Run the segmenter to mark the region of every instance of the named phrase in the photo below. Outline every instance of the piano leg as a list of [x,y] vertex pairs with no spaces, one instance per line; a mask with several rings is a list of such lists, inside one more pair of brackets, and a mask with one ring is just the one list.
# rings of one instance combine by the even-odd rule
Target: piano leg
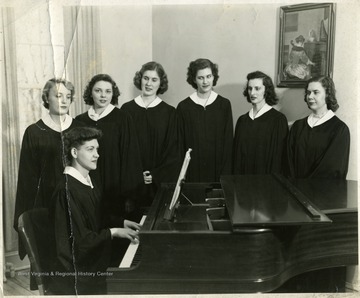
[[346,266],[340,267],[330,268],[312,271],[305,273],[299,275],[292,278],[286,282],[280,287],[272,292],[277,293],[319,293],[323,292],[334,293],[341,293],[345,292],[346,272]]

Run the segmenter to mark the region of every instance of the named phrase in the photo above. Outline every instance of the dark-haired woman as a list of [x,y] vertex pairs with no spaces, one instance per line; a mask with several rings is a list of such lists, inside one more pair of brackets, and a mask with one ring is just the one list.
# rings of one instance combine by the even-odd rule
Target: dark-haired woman
[[229,100],[219,95],[212,90],[217,83],[219,77],[218,72],[218,66],[207,59],[198,59],[191,62],[188,68],[187,81],[196,91],[187,98],[179,103],[177,108],[179,119],[179,128],[181,144],[181,156],[184,156],[188,148],[192,148],[191,159],[187,173],[186,180],[190,182],[215,182],[219,181],[221,175],[231,173],[233,133],[233,126],[231,105]]
[[90,179],[89,172],[96,169],[99,158],[98,150],[99,146],[98,141],[101,137],[101,131],[91,127],[82,127],[73,129],[64,134],[64,155],[66,163],[63,178],[55,188],[52,198],[52,205],[50,209],[51,221],[53,225],[56,242],[55,249],[55,260],[53,272],[62,272],[63,276],[50,274],[55,284],[52,290],[55,294],[73,295],[106,294],[106,285],[105,274],[110,262],[112,239],[125,238],[137,244],[138,231],[142,227],[138,224],[123,219],[121,225],[108,228],[102,228],[101,217],[101,209],[102,201],[101,194],[96,184]]
[[168,81],[167,76],[161,64],[154,62],[148,62],[142,66],[140,70],[136,72],[134,79],[134,85],[141,91],[141,95],[138,96],[133,100],[124,104],[121,109],[127,112],[131,115],[136,128],[141,155],[142,163],[142,171],[144,179],[144,192],[142,207],[149,207],[155,195],[157,189],[162,182],[175,182],[179,171],[178,145],[177,140],[177,120],[175,108],[164,102],[158,95],[166,92],[168,88]]
[[281,113],[271,107],[278,102],[275,92],[273,83],[270,77],[258,70],[247,75],[247,84],[244,90],[243,94],[252,105],[252,109],[247,113],[239,117],[235,128],[234,149],[234,174],[260,174],[283,173],[285,163],[286,143],[288,132],[287,118]]
[[[71,118],[68,114],[69,109],[74,97],[75,90],[73,84],[67,80],[53,78],[46,82],[42,92],[42,99],[44,107],[49,111],[38,121],[28,127],[25,131],[22,142],[20,158],[14,220],[14,229],[18,230],[18,219],[21,214],[26,211],[35,208],[49,208],[51,196],[56,185],[62,178],[63,169],[64,169],[62,153],[62,133],[76,126],[81,126],[81,123]],[[26,254],[25,248],[19,240],[19,255],[22,260]]]
[[308,117],[295,121],[290,131],[288,145],[288,158],[291,177],[300,178],[329,178],[346,179],[348,168],[350,144],[350,133],[346,124],[337,117],[334,113],[339,107],[335,94],[335,87],[331,78],[325,76],[312,78],[307,83],[305,89],[305,101],[312,113]]
[[105,216],[110,217],[112,222],[116,223],[117,217],[122,216],[131,217],[130,213],[134,211],[136,200],[136,195],[142,185],[141,165],[140,154],[136,137],[135,129],[130,116],[116,107],[120,92],[114,80],[108,74],[97,74],[89,82],[84,92],[83,98],[86,104],[91,106],[88,112],[75,117],[80,121],[91,127],[95,127],[101,130],[103,135],[99,142],[100,147],[99,152],[100,157],[97,169],[92,172],[92,176],[99,185],[101,185],[105,209]]

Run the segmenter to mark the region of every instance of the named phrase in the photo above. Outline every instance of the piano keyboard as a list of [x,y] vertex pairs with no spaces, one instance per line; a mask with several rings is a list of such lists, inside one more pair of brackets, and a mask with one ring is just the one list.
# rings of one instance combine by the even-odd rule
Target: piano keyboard
[[[140,243],[139,242],[137,243],[130,243],[128,248],[119,266],[119,268],[130,268],[133,263],[134,258],[138,249]],[[140,223],[142,226],[146,218],[146,215],[143,215],[141,219]]]

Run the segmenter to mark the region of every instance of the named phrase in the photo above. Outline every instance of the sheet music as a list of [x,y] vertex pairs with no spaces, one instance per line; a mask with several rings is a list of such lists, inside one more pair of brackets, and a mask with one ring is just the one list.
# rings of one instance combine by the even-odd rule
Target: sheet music
[[185,156],[182,167],[180,173],[175,189],[171,202],[169,207],[170,211],[175,205],[179,196],[181,188],[181,184],[182,182],[185,178],[186,173],[190,160],[191,159],[190,154],[192,150],[193,149],[189,148],[185,155]]
[[[139,244],[139,242],[135,243],[130,243],[128,248],[119,266],[119,268],[130,268],[131,266],[131,264],[137,251]],[[140,222],[140,225],[144,225],[143,224],[146,218],[146,215],[143,215]]]

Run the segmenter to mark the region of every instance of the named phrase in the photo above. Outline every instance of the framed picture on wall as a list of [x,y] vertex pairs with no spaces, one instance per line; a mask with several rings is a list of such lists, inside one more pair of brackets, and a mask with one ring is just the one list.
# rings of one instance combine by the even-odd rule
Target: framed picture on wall
[[277,87],[294,87],[300,88],[305,86],[307,80],[316,76],[323,75],[332,77],[333,69],[334,40],[335,18],[335,3],[320,3],[318,4],[305,4],[286,6],[280,7],[280,28],[279,37],[278,60]]

